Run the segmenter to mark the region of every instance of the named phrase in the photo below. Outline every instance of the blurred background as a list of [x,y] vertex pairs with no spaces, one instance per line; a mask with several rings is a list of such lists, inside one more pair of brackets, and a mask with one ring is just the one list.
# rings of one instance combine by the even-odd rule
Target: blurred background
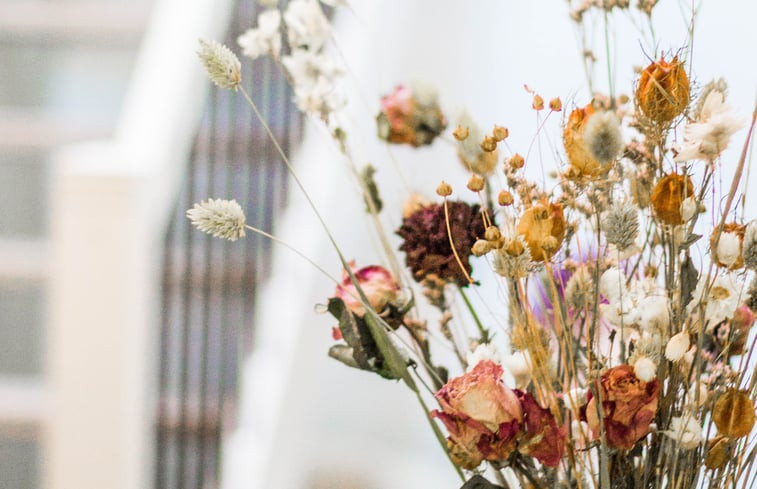
[[[253,235],[233,244],[214,240],[190,228],[183,214],[194,202],[211,197],[235,198],[243,205],[249,224],[275,233],[336,274],[339,268],[323,234],[289,182],[269,140],[240,95],[210,87],[194,53],[198,37],[220,39],[235,49],[237,36],[253,25],[260,8],[254,0],[0,0],[0,489],[243,489],[352,489],[457,488],[455,478],[413,398],[400,386],[347,368],[326,357],[332,322],[312,309],[333,293],[333,286],[293,254]],[[512,148],[528,147],[536,127],[525,83],[548,99],[559,95],[567,107],[589,101],[577,39],[566,3],[558,0],[454,2],[390,0],[353,0],[351,9],[336,12],[335,55],[348,65],[349,133],[359,163],[374,162],[387,208],[398,208],[409,189],[431,195],[441,178],[462,189],[468,177],[444,143],[420,150],[389,149],[375,139],[374,117],[380,96],[398,83],[418,78],[436,83],[449,118],[466,106],[485,128],[497,123],[510,126]],[[272,60],[243,61],[243,79],[284,149],[292,155],[307,186],[347,254],[366,265],[380,256],[374,235],[361,217],[362,203],[323,128],[295,112],[290,88]],[[702,2],[692,53],[697,87],[720,75],[730,82],[729,100],[747,117],[754,104],[757,69],[744,53],[757,46],[753,22],[757,6],[736,0]],[[644,66],[655,49],[675,51],[686,43],[691,1],[662,0],[654,13],[658,39],[641,41],[629,17],[615,14],[611,52],[618,91],[631,94],[634,66]],[[740,131],[723,163],[734,166],[744,137]],[[547,149],[541,163],[554,170],[560,164]],[[601,47],[602,24],[588,35]],[[386,217],[388,225],[399,225],[399,214]],[[755,196],[747,194],[747,209],[755,209]],[[601,71],[595,88],[607,90]]]

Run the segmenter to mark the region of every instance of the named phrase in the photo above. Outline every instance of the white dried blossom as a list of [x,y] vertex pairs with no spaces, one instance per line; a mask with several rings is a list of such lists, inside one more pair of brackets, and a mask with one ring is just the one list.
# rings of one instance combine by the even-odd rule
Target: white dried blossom
[[563,399],[564,403],[569,409],[574,410],[579,409],[587,403],[587,395],[588,389],[582,388],[573,388],[563,394]]
[[200,47],[197,53],[203,64],[209,77],[214,84],[221,88],[227,88],[236,90],[241,81],[241,64],[235,54],[225,46],[214,40],[199,39],[199,43]]
[[331,34],[331,28],[328,20],[324,14],[319,3],[315,0],[293,0],[289,4],[284,14],[284,21],[286,25],[289,43],[292,49],[306,49],[313,52],[318,51],[329,38]]
[[499,352],[496,346],[492,343],[479,343],[473,351],[468,352],[466,355],[467,371],[471,371],[480,362],[486,360],[501,364]]
[[237,38],[237,43],[242,49],[245,56],[255,59],[261,56],[269,54],[275,57],[279,55],[281,48],[281,33],[280,35],[281,15],[278,9],[268,9],[259,14],[257,22],[257,27],[253,29],[249,29]]
[[665,331],[670,321],[670,307],[669,300],[666,296],[660,295],[650,295],[639,301],[638,308],[638,323],[640,328],[651,332],[656,331]]
[[703,440],[701,427],[698,420],[689,415],[682,417],[675,417],[671,418],[670,429],[662,432],[667,436],[679,443],[680,446],[685,449],[693,449],[698,447]]
[[565,302],[574,308],[581,309],[593,298],[594,288],[591,273],[586,265],[582,265],[571,275],[565,287]]
[[693,293],[692,298],[687,307],[688,314],[694,314],[694,319],[699,321],[699,309],[700,305],[704,307],[704,319],[708,333],[721,321],[732,318],[742,300],[743,286],[734,273],[730,272],[716,277],[710,284],[706,273],[702,275]]
[[200,230],[215,237],[236,241],[239,238],[245,236],[245,216],[243,210],[235,200],[209,199],[200,203],[195,203],[192,209],[189,209],[186,213],[192,224]]
[[533,366],[528,351],[517,351],[507,356],[503,360],[503,364],[514,378],[517,389],[525,389],[531,380],[532,376],[532,370]]
[[741,256],[741,239],[737,233],[733,232],[725,232],[720,235],[715,252],[716,259],[725,266],[730,268]]
[[709,389],[706,382],[700,379],[695,381],[690,387],[688,391],[689,404],[697,408],[701,407],[707,402],[709,395]]
[[753,220],[746,225],[743,244],[743,259],[746,267],[752,270],[757,270],[757,220]]
[[293,82],[296,106],[303,111],[319,114],[322,118],[344,106],[344,99],[338,91],[336,85],[343,72],[331,59],[324,55],[301,49],[297,49],[287,56],[282,57],[282,62]]
[[336,7],[334,8],[342,7],[346,7],[350,4],[347,0],[321,0],[321,2],[331,7]]
[[619,118],[614,111],[599,111],[593,114],[588,120],[584,134],[584,142],[586,147],[595,160],[601,163],[608,163],[615,160],[623,147],[623,141]]
[[698,206],[693,195],[683,200],[682,205],[682,217],[685,223],[693,218],[697,211]]
[[656,377],[657,367],[656,363],[650,358],[646,356],[639,356],[636,360],[633,365],[635,374],[638,378],[644,382],[648,382]]
[[673,336],[668,342],[665,349],[665,357],[670,361],[675,362],[681,359],[689,349],[690,345],[690,340],[689,335],[686,331],[682,331]]
[[731,136],[744,126],[744,120],[736,116],[730,105],[726,104],[724,100],[725,96],[723,92],[713,90],[706,95],[698,120],[685,128],[683,142],[678,149],[675,161],[686,161],[696,159],[710,161],[714,160],[728,145]]
[[697,120],[701,119],[705,101],[706,101],[709,94],[714,91],[722,93],[724,98],[727,98],[728,90],[728,86],[726,80],[722,77],[716,80],[712,80],[705,85],[697,98],[697,104],[693,113],[693,119]]
[[638,209],[632,202],[618,202],[613,204],[603,215],[602,226],[607,242],[616,246],[619,252],[626,250],[634,245],[638,234],[639,224]]
[[599,292],[607,299],[612,302],[620,298],[620,297],[628,292],[626,285],[626,278],[623,272],[616,267],[610,267],[604,272],[600,278],[599,287]]

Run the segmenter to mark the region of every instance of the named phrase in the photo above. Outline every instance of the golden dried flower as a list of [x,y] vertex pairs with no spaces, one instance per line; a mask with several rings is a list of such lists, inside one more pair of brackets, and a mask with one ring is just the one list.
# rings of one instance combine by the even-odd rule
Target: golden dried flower
[[532,108],[537,111],[543,110],[544,106],[544,101],[542,97],[540,95],[536,94],[533,98],[532,104]]
[[446,197],[452,194],[452,189],[451,185],[444,181],[442,181],[438,186],[436,190],[437,195],[441,196],[442,197]]
[[723,468],[732,454],[732,443],[728,438],[722,435],[718,435],[714,439],[709,440],[707,454],[705,458],[705,465],[708,469],[715,470]]
[[713,408],[713,412],[712,416],[719,433],[734,438],[746,436],[750,433],[755,423],[754,405],[746,391],[730,389],[718,398]]
[[464,127],[460,125],[458,125],[456,129],[453,131],[453,135],[457,141],[463,141],[467,138],[469,134],[469,130],[468,127]]
[[485,234],[484,236],[487,241],[498,241],[502,236],[502,235],[499,229],[495,226],[490,226],[485,230]]
[[690,100],[690,86],[688,77],[683,67],[683,63],[675,56],[671,62],[666,62],[663,55],[659,61],[655,61],[645,68],[641,75],[636,93],[636,102],[644,114],[652,120],[660,124],[667,124],[683,112]]
[[482,256],[491,251],[492,245],[489,241],[485,240],[479,239],[473,245],[471,249],[473,255],[477,256]]
[[591,103],[582,108],[578,108],[572,111],[563,132],[563,141],[570,167],[567,176],[571,177],[596,176],[600,171],[600,165],[592,155],[585,142],[585,135],[588,122],[595,110]]
[[513,196],[509,191],[503,190],[498,194],[498,202],[500,206],[508,206],[513,204],[514,200]]
[[485,136],[482,141],[480,145],[482,150],[486,152],[492,152],[496,150],[497,146],[497,141],[493,138],[489,136]]
[[522,168],[525,164],[525,162],[524,157],[517,153],[508,159],[508,164],[511,168],[516,170]]
[[538,262],[550,259],[559,249],[565,236],[566,230],[566,224],[561,203],[556,204],[544,202],[534,205],[523,213],[517,227],[517,233],[523,236],[528,246],[533,260]]
[[559,97],[554,98],[549,101],[549,106],[552,111],[558,112],[562,110],[562,103]]
[[679,225],[684,223],[682,209],[683,201],[688,197],[694,194],[694,189],[692,181],[688,176],[672,173],[665,176],[656,183],[651,196],[651,203],[657,217],[666,224],[671,225]]
[[473,174],[469,180],[467,186],[468,189],[474,192],[482,191],[485,185],[485,181],[483,177],[477,174]]
[[495,125],[492,132],[492,137],[498,142],[499,142],[505,139],[509,136],[509,131],[506,127]]

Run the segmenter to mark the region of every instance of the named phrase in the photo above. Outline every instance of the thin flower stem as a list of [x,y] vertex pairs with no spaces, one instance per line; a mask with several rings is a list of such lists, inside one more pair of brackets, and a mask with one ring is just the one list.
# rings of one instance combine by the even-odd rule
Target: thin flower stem
[[489,332],[483,325],[475,309],[467,296],[467,295],[462,287],[458,285],[458,289],[460,294],[464,301],[468,310],[473,318],[476,325],[481,335],[481,342],[488,342],[489,338]]
[[474,283],[474,282],[468,273],[465,266],[463,264],[456,249],[451,231],[447,199],[445,197],[444,202],[444,207],[446,228],[448,237],[450,244],[452,250],[457,263],[465,276],[469,283]]
[[300,251],[288,243],[262,230],[249,225],[245,225],[245,228],[287,248],[298,255],[337,285],[340,285],[340,281],[335,278],[310,258]]

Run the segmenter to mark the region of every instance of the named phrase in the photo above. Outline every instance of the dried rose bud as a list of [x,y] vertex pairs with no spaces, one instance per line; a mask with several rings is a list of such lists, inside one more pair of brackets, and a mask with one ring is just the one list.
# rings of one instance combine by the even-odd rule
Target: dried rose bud
[[514,200],[513,196],[509,191],[503,190],[498,194],[498,202],[500,206],[508,206],[513,204]]
[[492,132],[492,137],[498,142],[499,142],[505,139],[509,136],[509,131],[506,127],[495,125]]
[[452,194],[452,189],[451,185],[444,181],[442,181],[438,186],[436,190],[437,195],[441,196],[442,197],[446,197]]
[[666,124],[683,112],[690,100],[690,89],[689,80],[681,62],[675,57],[668,64],[662,55],[659,61],[655,61],[645,68],[641,75],[636,93],[636,101],[643,113],[652,120],[660,124]]
[[482,141],[480,145],[481,149],[486,152],[492,152],[496,150],[497,146],[497,141],[493,138],[489,136],[485,136]]
[[665,176],[657,182],[653,190],[651,198],[651,203],[657,217],[664,223],[670,225],[679,225],[684,223],[682,209],[682,205],[685,199],[694,194],[694,188],[691,179],[687,176],[672,173]]
[[495,226],[490,226],[486,228],[485,235],[484,235],[486,240],[489,241],[495,241],[499,240],[502,236],[500,230]]
[[536,94],[538,95],[534,95],[532,103],[532,108],[537,111],[539,111],[543,110],[544,106],[544,101],[543,99],[540,95]]
[[754,405],[746,391],[730,389],[718,398],[714,405],[712,416],[719,433],[732,438],[736,438],[747,436],[751,431],[755,423]]
[[468,127],[464,127],[460,125],[458,125],[456,129],[453,131],[453,135],[457,141],[463,141],[467,138],[469,134],[469,130]]
[[529,248],[533,261],[545,261],[550,259],[558,250],[565,236],[566,230],[566,224],[561,204],[555,204],[544,202],[532,206],[523,213],[517,227],[517,233],[523,236]]
[[561,98],[554,98],[550,100],[549,105],[550,109],[553,111],[558,112],[562,110],[562,103],[560,99]]
[[744,262],[742,252],[746,226],[732,222],[724,225],[722,234],[721,232],[718,238],[718,229],[716,228],[711,237],[710,242],[711,258],[720,266],[725,267],[731,270],[735,270],[744,267]]
[[[358,270],[352,261],[350,266],[354,275],[367,298],[370,305],[379,314],[388,304],[397,300],[399,292],[399,286],[389,271],[380,266],[367,266]],[[361,317],[365,315],[365,308],[361,301],[357,290],[346,271],[343,271],[342,283],[336,289],[335,296],[341,299],[350,311]]]
[[508,165],[512,168],[516,170],[524,167],[525,161],[522,155],[521,155],[517,153],[508,159]]
[[426,87],[421,86],[411,87],[407,85],[398,85],[393,92],[381,98],[381,110],[376,118],[379,137],[390,143],[411,145],[415,147],[431,144],[436,137],[446,128],[447,122],[439,106],[436,93]]
[[479,192],[484,189],[485,183],[485,179],[481,176],[477,174],[473,174],[469,180],[467,186],[468,189],[474,192]]

